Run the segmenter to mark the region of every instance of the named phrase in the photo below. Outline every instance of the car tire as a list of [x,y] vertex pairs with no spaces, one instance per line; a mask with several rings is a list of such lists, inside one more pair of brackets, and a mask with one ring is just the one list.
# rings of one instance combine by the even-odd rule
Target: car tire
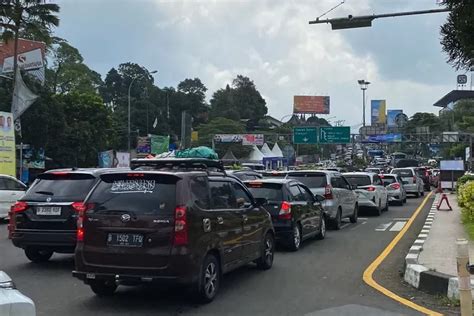
[[424,189],[422,190],[420,195],[423,196],[424,196]]
[[316,235],[316,239],[321,240],[325,238],[326,232],[326,220],[324,215],[321,216],[320,227],[320,232]]
[[117,288],[117,286],[114,282],[110,281],[92,280],[94,281],[90,281],[89,285],[91,289],[97,296],[101,297],[112,296],[115,292]]
[[24,251],[26,256],[31,262],[38,263],[46,262],[52,257],[53,253],[53,251],[43,250],[36,248],[31,247],[27,247]]
[[257,261],[257,267],[262,270],[267,270],[271,268],[273,264],[274,253],[275,249],[275,243],[273,235],[271,233],[267,233],[264,239],[262,246],[262,252],[261,256]]
[[399,206],[403,206],[406,201],[407,200],[401,200],[399,201],[398,201],[397,205]]
[[358,205],[356,204],[354,208],[353,214],[349,217],[350,222],[353,223],[357,223],[358,219]]
[[420,195],[420,194],[418,191],[416,194],[415,192],[415,196],[417,199]]
[[196,285],[195,292],[195,299],[200,303],[209,303],[213,301],[217,294],[219,289],[221,278],[221,272],[220,265],[219,261],[215,255],[211,254],[207,254],[203,261],[198,281]]
[[332,228],[335,230],[340,230],[341,228],[342,216],[342,212],[341,208],[338,208],[337,215],[336,213],[336,218],[332,220]]
[[298,251],[301,245],[302,239],[302,231],[299,224],[298,223],[294,223],[296,224],[293,227],[291,237],[289,241],[288,242],[289,247],[291,251]]
[[402,205],[406,203],[407,203],[407,199],[406,196],[403,200]]
[[383,210],[383,212],[388,212],[389,210],[389,203],[387,198],[386,204]]
[[379,206],[375,208],[375,215],[377,216],[381,216],[382,211],[381,206],[381,201],[379,201]]

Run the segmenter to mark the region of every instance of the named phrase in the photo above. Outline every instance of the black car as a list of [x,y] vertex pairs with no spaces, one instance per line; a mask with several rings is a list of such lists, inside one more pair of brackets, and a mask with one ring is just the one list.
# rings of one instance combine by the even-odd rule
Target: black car
[[118,285],[159,284],[175,283],[188,285],[201,302],[211,302],[220,288],[222,274],[252,262],[262,269],[270,269],[273,263],[274,251],[274,232],[270,215],[254,198],[240,180],[226,174],[220,161],[188,158],[182,159],[132,160],[133,171],[104,174],[83,204],[83,209],[78,220],[78,240],[75,256],[75,270],[72,275],[87,283],[98,296],[113,295]]
[[[290,179],[263,179],[265,180],[247,181],[245,183],[254,197],[259,198],[267,199],[267,203],[263,206],[271,215],[276,234],[277,241],[287,246],[294,251],[298,250],[303,240],[311,238],[324,239],[326,231],[326,223],[323,209],[320,202],[305,185],[298,181]],[[319,200],[323,200],[322,195]]]
[[26,194],[13,205],[10,211],[9,237],[15,246],[23,248],[27,257],[33,262],[43,262],[49,260],[53,253],[73,253],[76,245],[76,222],[78,213],[81,209],[82,203],[89,192],[96,183],[99,175],[111,169],[57,169],[39,175]]

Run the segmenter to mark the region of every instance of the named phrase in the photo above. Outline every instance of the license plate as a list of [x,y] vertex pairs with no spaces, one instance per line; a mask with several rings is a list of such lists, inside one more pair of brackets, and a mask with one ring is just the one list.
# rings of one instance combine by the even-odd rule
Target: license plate
[[61,207],[36,207],[36,214],[39,215],[52,216],[56,216],[61,215]]
[[143,235],[139,234],[121,233],[109,233],[107,239],[107,245],[110,246],[134,247],[142,247],[143,245]]

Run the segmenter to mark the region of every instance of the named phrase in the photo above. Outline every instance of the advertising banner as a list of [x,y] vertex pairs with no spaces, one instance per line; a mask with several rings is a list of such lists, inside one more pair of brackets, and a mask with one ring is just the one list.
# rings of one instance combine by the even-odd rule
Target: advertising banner
[[147,154],[151,153],[151,147],[150,138],[148,137],[138,137],[137,140],[137,149],[136,147],[137,154]]
[[214,137],[214,141],[220,143],[237,143],[242,142],[242,135],[240,134],[216,134]]
[[368,135],[367,138],[367,142],[385,143],[400,142],[401,142],[402,138],[401,134],[386,134],[384,135]]
[[397,127],[398,125],[396,122],[396,116],[403,113],[403,110],[387,110],[387,126],[390,127]]
[[114,167],[114,158],[115,158],[113,149],[108,151],[104,151],[99,153],[99,168],[110,168]]
[[45,169],[45,153],[43,148],[37,149],[36,149],[32,147],[27,149],[23,149],[23,164],[24,168],[29,169],[29,168],[34,169]]
[[169,145],[170,137],[168,136],[153,135],[150,137],[151,145],[151,153],[154,154],[159,154],[170,151],[169,150]]
[[386,101],[384,100],[371,100],[371,125],[384,124],[386,124]]
[[293,113],[310,114],[330,114],[330,96],[294,96],[294,106]]
[[[22,53],[18,55],[18,65],[20,69],[24,70],[28,70],[37,69],[43,67],[43,57],[42,50],[39,48],[33,50]],[[13,72],[13,56],[4,59],[3,69],[3,73],[8,73]]]
[[117,164],[117,168],[126,168],[130,167],[130,153],[126,152],[117,152],[116,154]]
[[264,135],[262,134],[246,134],[242,135],[242,145],[253,145],[262,146],[264,143]]
[[13,120],[12,113],[6,112],[0,112],[0,173],[16,177],[16,155],[15,138]]

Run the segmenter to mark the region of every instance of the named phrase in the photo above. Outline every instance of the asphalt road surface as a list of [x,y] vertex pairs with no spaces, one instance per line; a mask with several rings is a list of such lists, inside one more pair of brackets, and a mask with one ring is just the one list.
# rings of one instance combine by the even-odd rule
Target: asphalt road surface
[[[74,265],[72,255],[54,255],[50,262],[41,265],[30,263],[21,249],[15,248],[7,238],[7,224],[0,224],[0,269],[8,273],[21,291],[35,301],[38,315],[89,315],[166,315],[189,314],[231,315],[419,315],[419,313],[388,298],[366,285],[362,279],[363,272],[402,228],[421,202],[423,198],[409,198],[408,203],[403,206],[391,206],[389,211],[378,217],[362,213],[357,224],[344,223],[341,231],[329,231],[325,240],[311,240],[304,243],[299,251],[295,253],[280,249],[276,253],[273,268],[268,271],[261,271],[250,265],[224,276],[220,291],[214,302],[206,305],[198,305],[192,302],[182,288],[120,287],[115,296],[108,298],[97,298],[87,286],[70,275]],[[426,217],[429,202],[419,217]]]

